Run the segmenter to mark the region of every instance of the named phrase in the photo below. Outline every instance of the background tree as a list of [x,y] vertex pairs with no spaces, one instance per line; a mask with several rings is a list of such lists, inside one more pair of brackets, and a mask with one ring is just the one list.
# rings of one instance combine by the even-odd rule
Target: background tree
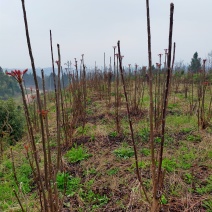
[[1,67],[0,68],[0,99],[9,99],[7,98],[12,97],[21,92],[20,91],[20,90],[18,86],[16,81],[11,77],[7,76],[3,71]]
[[0,137],[2,137],[4,133],[8,133],[9,135],[9,137],[8,142],[11,144],[15,144],[15,142],[19,140],[22,136],[24,132],[24,126],[25,124],[23,110],[19,107],[16,104],[13,99],[10,99],[6,101],[0,100]]
[[191,63],[189,67],[189,71],[190,70],[195,73],[199,71],[201,68],[201,58],[198,58],[198,54],[199,53],[195,52],[192,59],[191,58]]

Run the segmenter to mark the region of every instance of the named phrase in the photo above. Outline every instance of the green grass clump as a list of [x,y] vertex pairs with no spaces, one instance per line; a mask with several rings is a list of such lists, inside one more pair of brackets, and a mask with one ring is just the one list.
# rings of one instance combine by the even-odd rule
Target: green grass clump
[[117,157],[126,159],[132,157],[134,154],[134,150],[132,148],[123,146],[119,148],[113,151],[113,152]]
[[119,172],[119,168],[112,168],[114,169],[109,169],[107,172],[108,175],[110,176],[115,175]]
[[[138,167],[142,169],[144,169],[150,165],[150,163],[145,161],[139,161],[138,163]],[[136,167],[136,163],[133,163],[132,165],[133,171]]]
[[90,157],[91,156],[93,155],[89,154],[88,154],[86,150],[81,146],[74,146],[76,147],[72,147],[65,155],[65,158],[69,161],[67,162],[74,163],[81,161]]
[[146,148],[142,148],[140,151],[141,154],[145,156],[151,155],[150,154],[150,149]]
[[83,201],[86,206],[87,204],[87,207],[91,206],[90,210],[93,210],[101,207],[108,203],[109,199],[106,195],[101,195],[97,193],[95,193],[91,190],[85,191],[81,190],[80,192],[79,190],[79,195]]
[[62,192],[63,192],[65,188],[66,192],[66,196],[67,195],[73,196],[78,190],[81,186],[81,178],[77,177],[72,177],[67,173],[58,173],[56,178],[58,189]]
[[32,174],[32,170],[29,164],[25,163],[24,164],[20,166],[17,170],[17,178],[19,183],[21,183],[23,192],[26,193],[30,192],[31,191],[31,187],[32,177],[31,179]]
[[17,200],[14,194],[13,189],[17,191],[18,193],[18,187],[22,189],[20,190],[25,194],[29,193],[32,189],[32,171],[30,166],[28,163],[27,159],[24,159],[19,166],[17,164],[16,167],[16,173],[18,186],[16,183],[14,178],[14,174],[12,170],[12,161],[9,159],[3,161],[0,165],[0,211],[5,211],[9,208],[18,205]]
[[186,139],[186,140],[196,142],[200,142],[201,140],[201,136],[199,135],[193,135],[191,134],[187,136]]
[[87,125],[86,124],[83,128],[83,126],[79,126],[77,129],[77,134],[80,135],[87,135],[90,129],[91,128]]
[[176,169],[177,165],[177,162],[176,164],[175,160],[170,159],[166,158],[164,158],[162,162],[162,167],[168,172],[172,172]]
[[144,127],[146,128],[142,128],[138,133],[138,136],[141,138],[142,142],[148,142],[149,140],[150,131],[148,127]]
[[205,208],[207,212],[211,212],[212,210],[212,200],[207,200],[203,201],[203,204],[202,204]]
[[196,188],[196,191],[197,193],[203,195],[201,194],[211,193],[212,191],[212,174],[207,180],[207,184],[204,186],[200,186]]

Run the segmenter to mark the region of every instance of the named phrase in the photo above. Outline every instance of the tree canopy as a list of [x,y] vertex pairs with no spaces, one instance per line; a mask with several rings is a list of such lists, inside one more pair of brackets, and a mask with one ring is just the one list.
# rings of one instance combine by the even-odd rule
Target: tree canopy
[[6,99],[15,95],[18,93],[20,93],[20,89],[15,79],[12,77],[7,76],[3,71],[3,70],[0,66],[0,99]]
[[191,58],[191,63],[189,67],[190,70],[195,73],[199,71],[201,68],[201,58],[198,58],[198,54],[199,53],[195,52],[192,59]]

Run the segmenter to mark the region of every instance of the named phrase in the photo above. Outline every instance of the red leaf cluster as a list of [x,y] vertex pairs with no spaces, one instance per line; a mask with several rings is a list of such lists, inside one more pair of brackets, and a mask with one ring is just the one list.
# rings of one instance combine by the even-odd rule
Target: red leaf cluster
[[16,70],[9,72],[6,73],[6,74],[15,78],[18,82],[18,83],[22,83],[23,78],[22,80],[24,74],[29,70],[27,69],[23,70],[25,71]]

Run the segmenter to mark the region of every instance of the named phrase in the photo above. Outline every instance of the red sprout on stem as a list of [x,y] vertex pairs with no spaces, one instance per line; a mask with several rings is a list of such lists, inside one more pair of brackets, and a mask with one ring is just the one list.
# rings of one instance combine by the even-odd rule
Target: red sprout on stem
[[27,69],[23,70],[25,71],[15,70],[10,72],[6,72],[6,74],[15,78],[18,83],[22,83],[23,79],[23,75],[29,70]]

